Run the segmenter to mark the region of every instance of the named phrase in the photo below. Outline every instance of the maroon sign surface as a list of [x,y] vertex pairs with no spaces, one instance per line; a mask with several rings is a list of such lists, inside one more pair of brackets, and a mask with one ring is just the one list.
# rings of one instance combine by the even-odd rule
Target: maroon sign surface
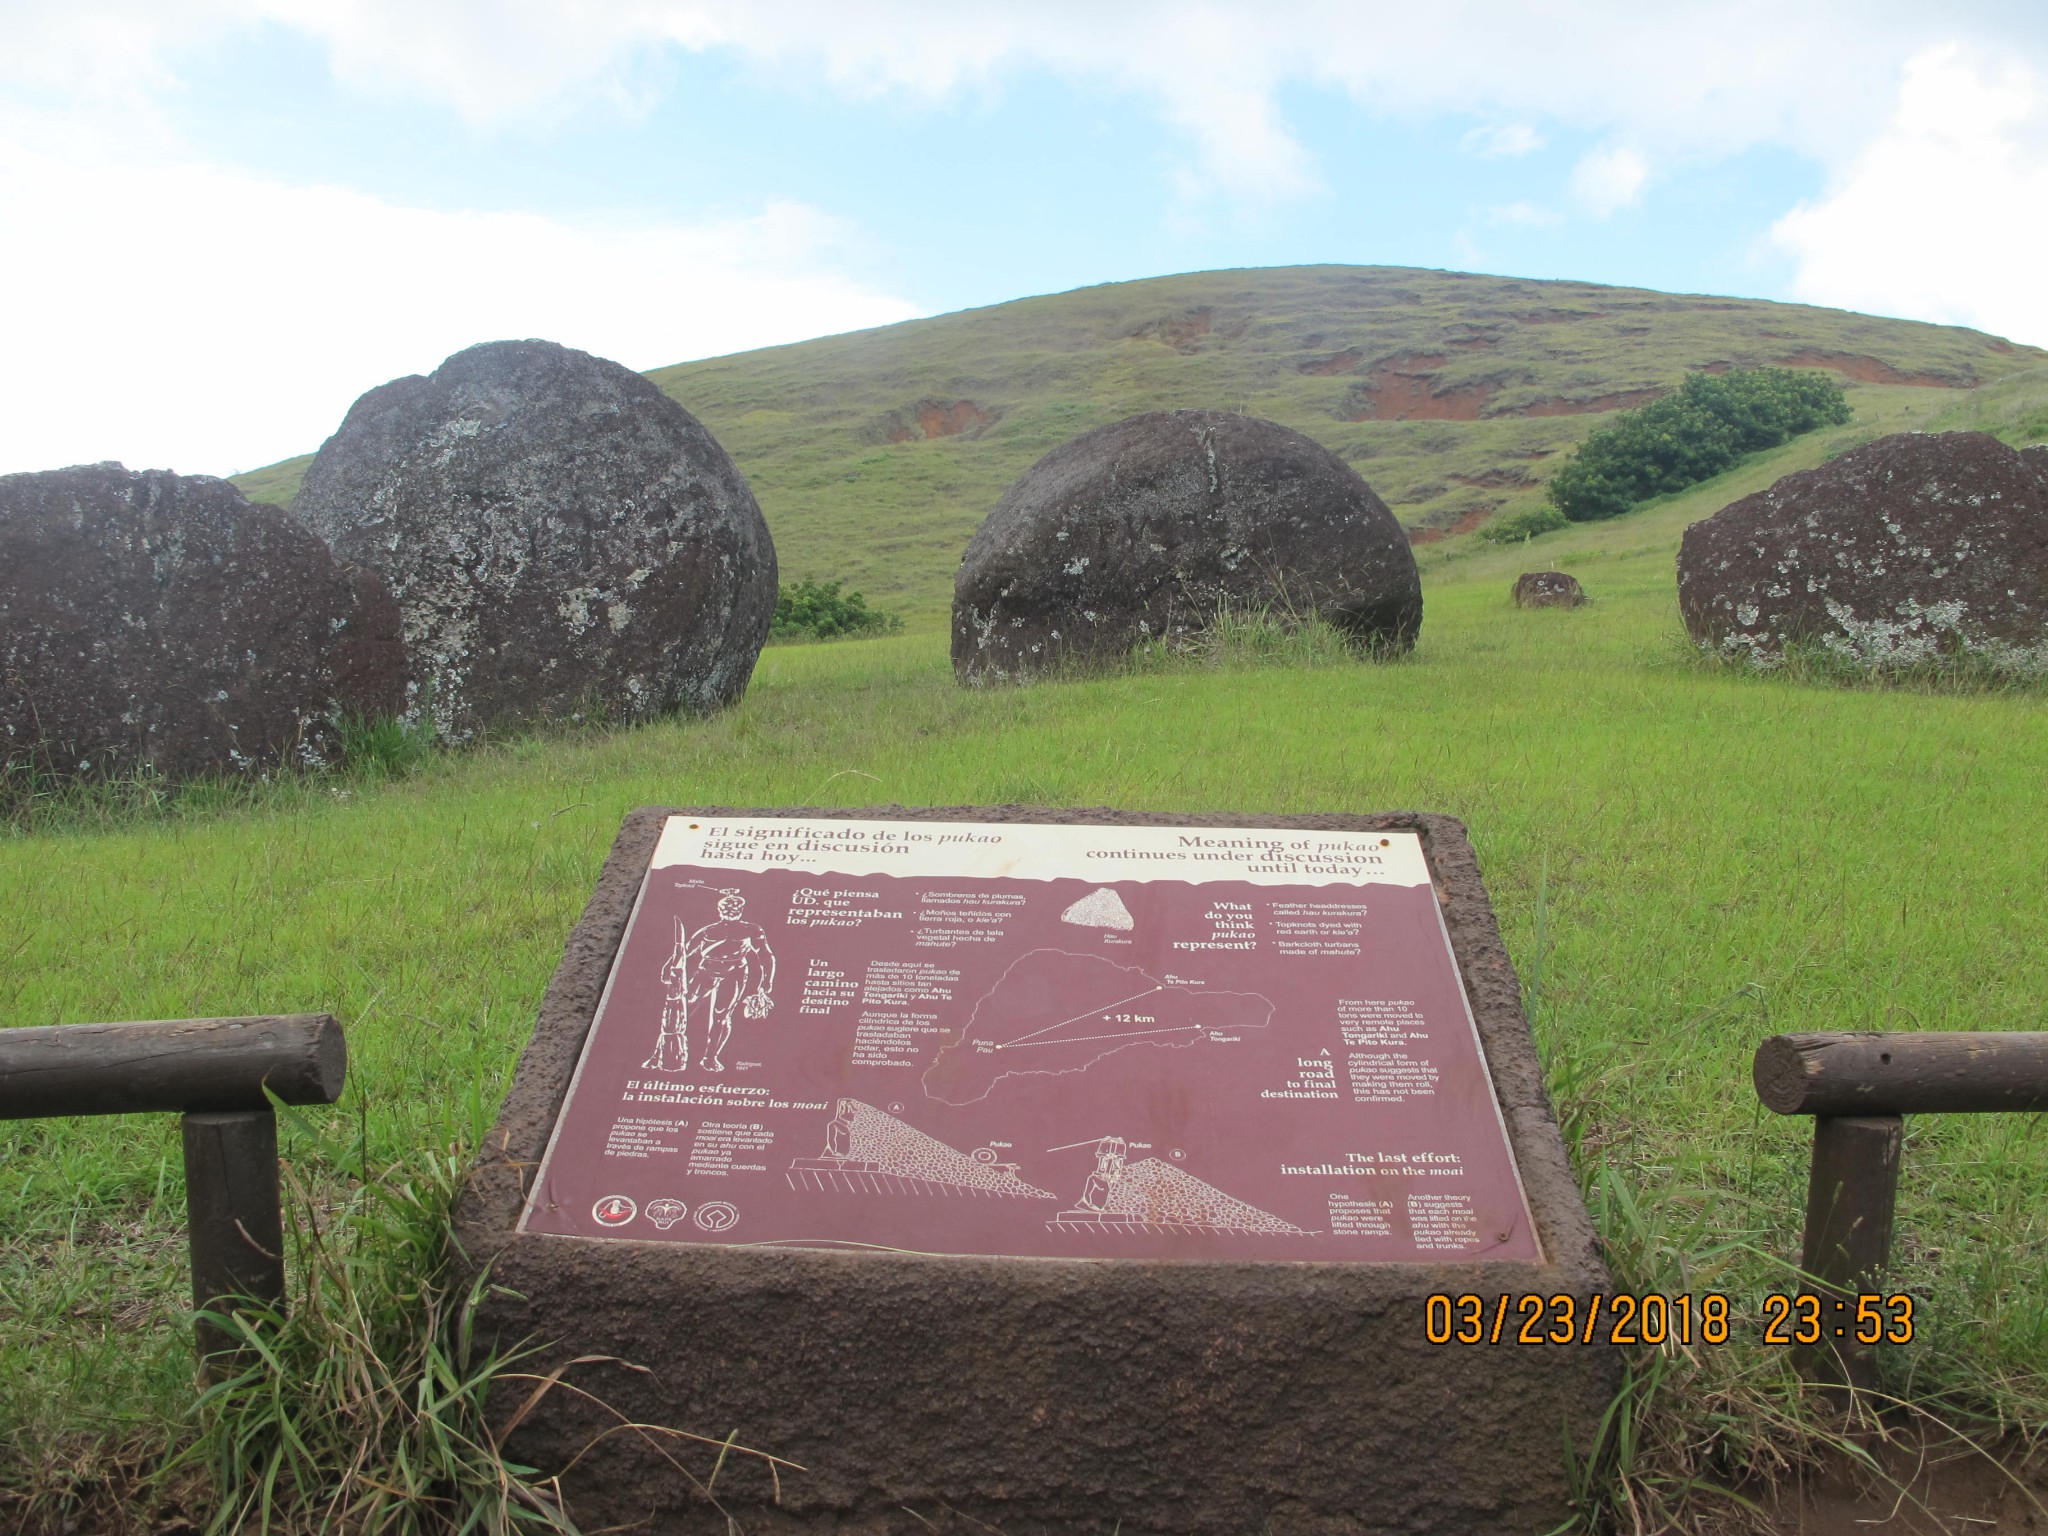
[[675,819],[656,852],[522,1223],[525,1230],[588,1237],[1041,1257],[1400,1261],[1541,1257],[1428,871],[1414,835],[935,823],[686,822]]

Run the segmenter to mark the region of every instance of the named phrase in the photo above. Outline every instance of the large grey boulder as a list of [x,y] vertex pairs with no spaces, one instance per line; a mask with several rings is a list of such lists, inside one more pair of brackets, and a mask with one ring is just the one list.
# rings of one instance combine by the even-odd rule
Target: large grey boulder
[[376,569],[390,582],[402,610],[411,663],[409,716],[430,715],[443,739],[462,742],[481,731],[561,718],[642,719],[676,709],[711,710],[743,693],[773,615],[778,579],[772,539],[746,481],[706,428],[646,379],[615,363],[547,341],[485,343],[451,356],[432,375],[400,378],[362,395],[312,463],[292,509],[346,558]]
[[150,772],[168,778],[260,774],[280,766],[325,767],[339,757],[341,718],[393,716],[403,700],[403,657],[397,608],[380,577],[337,561],[320,539],[282,509],[249,502],[225,480],[104,464],[0,477],[0,748],[10,769],[68,776]]
[[1701,647],[1768,666],[1782,662],[1787,646],[1814,645],[1858,665],[1897,668],[1966,650],[2008,671],[2048,673],[2048,453],[2015,450],[1986,433],[1892,435],[1785,478],[1686,529],[1678,561],[1680,608],[1689,633]]
[[1370,487],[1342,461],[1309,438],[1270,421],[1224,412],[1184,410],[1135,416],[1077,437],[1040,460],[1006,491],[967,547],[955,581],[952,656],[961,681],[1018,680],[1065,664],[1112,658],[1149,638],[1175,639],[1201,631],[1221,609],[1266,609],[1278,617],[1321,617],[1362,643],[1403,651],[1413,645],[1423,617],[1419,577],[1404,529]]

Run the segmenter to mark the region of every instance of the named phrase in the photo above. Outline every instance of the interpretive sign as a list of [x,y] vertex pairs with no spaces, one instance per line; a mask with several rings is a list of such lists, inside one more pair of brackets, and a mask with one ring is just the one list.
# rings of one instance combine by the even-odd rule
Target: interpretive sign
[[1420,837],[1413,831],[726,816],[698,813],[666,819],[519,1224],[521,1232],[656,1242],[1043,1258],[1397,1262],[1544,1261]]

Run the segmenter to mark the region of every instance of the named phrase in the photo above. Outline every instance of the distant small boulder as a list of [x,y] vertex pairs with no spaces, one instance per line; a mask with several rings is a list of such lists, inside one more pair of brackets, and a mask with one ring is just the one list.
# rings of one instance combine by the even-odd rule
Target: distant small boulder
[[409,715],[429,715],[443,738],[461,742],[484,730],[565,718],[641,719],[679,708],[709,710],[742,694],[768,631],[778,592],[774,543],[746,481],[706,428],[647,379],[618,364],[546,341],[479,344],[447,359],[432,375],[400,378],[362,395],[312,463],[292,509],[344,556],[380,571],[397,594],[411,659]]
[[339,759],[341,718],[392,716],[402,706],[404,662],[397,607],[381,578],[338,561],[317,536],[282,509],[250,502],[224,480],[159,471],[132,472],[110,463],[0,477],[0,746],[10,767],[69,777],[150,772],[171,780],[210,774],[259,775],[281,766],[321,767]]
[[1114,658],[1148,639],[1185,637],[1210,626],[1220,609],[1265,609],[1280,617],[1321,618],[1359,642],[1401,651],[1412,647],[1422,620],[1422,590],[1406,533],[1383,502],[1351,468],[1315,441],[1275,423],[1230,413],[1188,410],[1137,415],[1079,436],[1044,457],[1006,490],[967,548],[955,581],[952,653],[956,676],[963,682],[1019,680],[1069,663]]
[[1555,571],[1525,573],[1518,577],[1512,590],[1513,602],[1520,608],[1546,608],[1551,607],[1574,608],[1586,605],[1588,599],[1579,582],[1567,573]]
[[2031,673],[2048,671],[2048,453],[2016,451],[1986,433],[1891,435],[1784,479],[1686,529],[1678,559],[1679,601],[1687,632],[1704,648],[1771,666],[1793,645],[1815,645],[1859,666],[1906,667],[1967,649],[2002,668]]

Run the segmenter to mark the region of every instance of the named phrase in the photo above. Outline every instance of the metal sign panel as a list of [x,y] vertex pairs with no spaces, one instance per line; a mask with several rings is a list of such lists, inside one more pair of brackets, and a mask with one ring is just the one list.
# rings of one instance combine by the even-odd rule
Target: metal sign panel
[[521,1222],[521,1230],[589,1238],[1046,1258],[1418,1262],[1542,1257],[1419,838],[1412,832],[675,816],[664,828]]

